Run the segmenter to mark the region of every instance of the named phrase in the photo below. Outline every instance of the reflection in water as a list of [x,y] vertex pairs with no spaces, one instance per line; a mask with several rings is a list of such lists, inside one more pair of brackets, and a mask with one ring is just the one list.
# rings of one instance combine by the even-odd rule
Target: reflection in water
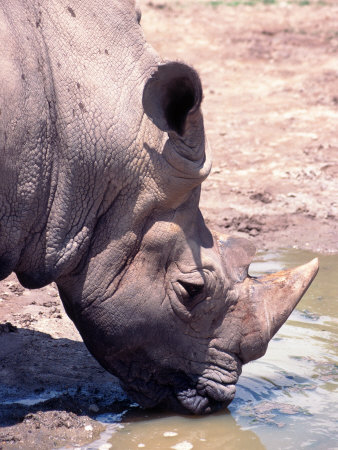
[[[137,448],[186,450],[193,449],[284,449],[310,448],[315,449],[333,449],[338,447],[337,379],[338,289],[338,255],[320,256],[320,269],[319,274],[291,317],[271,342],[266,355],[259,360],[245,366],[237,387],[236,397],[228,411],[201,418],[191,417],[161,415],[142,411],[132,407],[121,417],[120,428],[115,428],[109,440],[112,449],[124,450]],[[307,252],[289,250],[273,254],[267,253],[258,255],[256,262],[251,265],[251,276],[297,266],[317,256]],[[108,418],[108,422],[116,422],[116,418]]]

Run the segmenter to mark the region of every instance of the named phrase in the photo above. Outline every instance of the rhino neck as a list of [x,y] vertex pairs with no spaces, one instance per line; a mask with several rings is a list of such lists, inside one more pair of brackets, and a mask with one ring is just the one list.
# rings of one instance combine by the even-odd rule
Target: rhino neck
[[[140,177],[135,166],[134,142],[140,130],[143,113],[141,101],[142,93],[142,79],[146,80],[159,59],[145,42],[132,7],[124,2],[73,2],[71,8],[67,2],[49,2],[26,10],[26,6],[15,0],[15,7],[5,12],[9,23],[17,23],[10,42],[14,42],[13,54],[24,55],[11,75],[18,83],[10,100],[13,104],[12,116],[17,118],[16,129],[20,132],[13,136],[7,135],[7,148],[0,150],[7,160],[0,167],[6,167],[7,174],[13,168],[11,175],[0,181],[0,278],[7,276],[13,270],[17,272],[23,284],[28,287],[40,287],[75,270],[86,253],[101,220],[123,194],[126,205],[134,202],[126,193],[129,187],[136,192],[139,187],[131,181]],[[33,39],[26,41],[27,22],[32,25]],[[125,233],[113,221],[116,234],[112,233],[111,240]],[[5,193],[9,181],[16,186],[16,192]],[[23,145],[22,136],[32,136]],[[136,161],[146,160],[141,152]],[[126,17],[126,5],[130,10],[130,18]],[[27,59],[32,67],[24,64]],[[12,127],[5,124],[4,129]]]

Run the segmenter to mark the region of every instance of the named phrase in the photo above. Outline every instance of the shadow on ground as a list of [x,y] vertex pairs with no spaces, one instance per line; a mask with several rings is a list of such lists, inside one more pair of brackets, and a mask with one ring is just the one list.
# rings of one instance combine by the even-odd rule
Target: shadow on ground
[[120,403],[126,401],[125,395],[120,387],[116,378],[100,367],[90,354],[82,342],[65,338],[55,339],[46,333],[26,328],[17,328],[12,325],[6,324],[1,326],[0,345],[0,426],[6,426],[21,422],[29,414],[33,414],[39,411],[64,411],[71,412],[77,415],[92,415],[97,412],[109,409],[120,410]]

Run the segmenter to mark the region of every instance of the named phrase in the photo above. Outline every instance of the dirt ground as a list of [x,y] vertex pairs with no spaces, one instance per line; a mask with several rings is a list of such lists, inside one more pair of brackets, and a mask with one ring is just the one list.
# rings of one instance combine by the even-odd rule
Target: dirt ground
[[[214,161],[212,172],[203,185],[201,206],[208,224],[219,231],[249,236],[260,250],[293,247],[328,253],[338,251],[338,29],[338,6],[335,0],[317,1],[210,1],[186,0],[179,2],[160,0],[142,1],[142,23],[147,39],[164,58],[184,61],[194,66],[200,74],[204,90],[203,109],[207,134]],[[35,291],[24,290],[13,276],[0,283],[0,448],[45,449],[91,442],[105,427],[92,419],[97,414],[122,409],[125,400],[113,377],[105,372],[87,352],[76,330],[65,314],[54,285]],[[29,404],[27,398],[47,398],[43,403]],[[112,406],[116,394],[122,402]],[[19,402],[18,396],[27,400]]]
[[[211,174],[204,184],[201,206],[210,225],[223,232],[238,231],[252,236],[258,249],[296,246],[321,252],[338,252],[338,133],[338,5],[336,1],[286,2],[269,0],[264,2],[205,2],[189,0],[179,3],[153,0],[144,10],[143,24],[147,38],[164,58],[182,60],[193,65],[200,73],[204,90],[203,108],[208,139],[213,153],[214,164]],[[256,5],[228,6],[236,3],[256,3]]]

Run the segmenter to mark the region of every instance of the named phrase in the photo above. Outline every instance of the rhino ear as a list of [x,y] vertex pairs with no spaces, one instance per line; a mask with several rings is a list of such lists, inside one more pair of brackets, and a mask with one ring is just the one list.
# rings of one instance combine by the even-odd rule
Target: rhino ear
[[198,113],[202,99],[202,88],[200,79],[196,71],[192,68],[182,63],[173,62],[159,65],[156,71],[146,83],[143,94],[143,106],[146,113],[157,127],[166,132],[173,131],[182,136],[183,136],[189,127],[189,123],[193,120],[194,116]]
[[218,246],[227,275],[235,282],[243,282],[248,275],[249,266],[255,256],[256,250],[255,246],[248,240],[244,238],[233,236],[225,236],[219,235],[218,242]]

